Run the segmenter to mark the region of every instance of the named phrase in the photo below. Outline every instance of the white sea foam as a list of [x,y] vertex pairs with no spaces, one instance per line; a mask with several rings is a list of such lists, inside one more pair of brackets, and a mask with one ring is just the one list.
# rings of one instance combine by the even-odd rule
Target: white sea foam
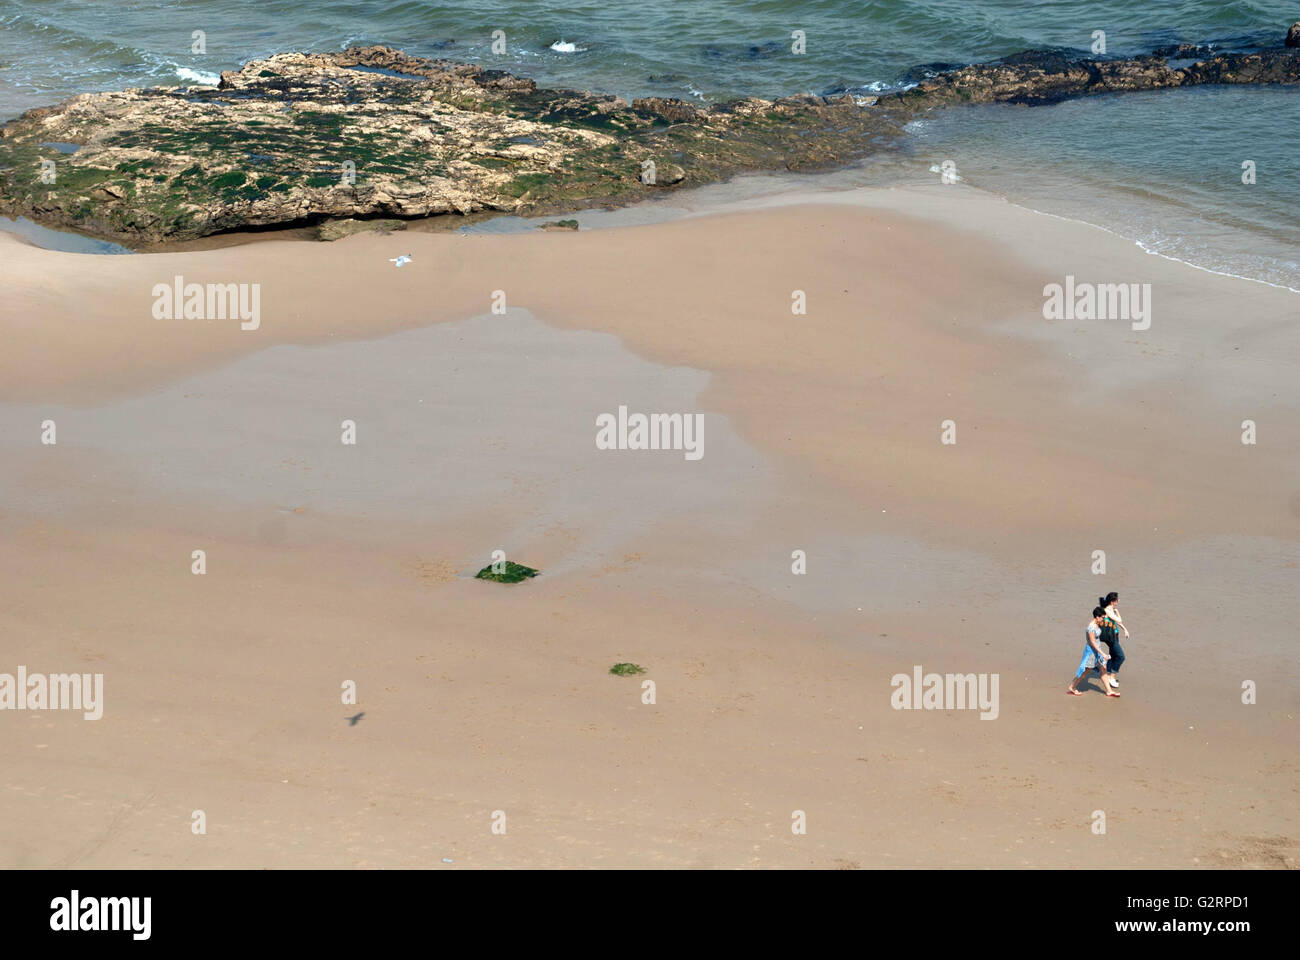
[[[944,173],[940,164],[932,164],[929,168],[930,173]],[[957,174],[954,169],[949,174],[955,182],[964,182],[964,178]]]
[[[1033,213],[1059,220],[1087,226],[1132,242],[1146,254],[1160,257],[1169,261],[1176,262],[1197,270],[1220,276],[1252,282],[1300,294],[1300,290],[1287,284],[1213,268],[1190,260],[1164,253],[1154,248],[1149,239],[1133,238],[1118,230],[1075,217],[1065,216],[1036,208],[1002,197],[1010,204]],[[993,192],[986,190],[982,192]]]
[[213,74],[207,74],[184,67],[177,67],[174,72],[180,80],[203,85],[210,85],[214,86],[220,84],[220,76]]
[[560,40],[551,44],[549,48],[553,51],[564,53],[586,52],[586,48],[579,48],[573,43],[562,40]]

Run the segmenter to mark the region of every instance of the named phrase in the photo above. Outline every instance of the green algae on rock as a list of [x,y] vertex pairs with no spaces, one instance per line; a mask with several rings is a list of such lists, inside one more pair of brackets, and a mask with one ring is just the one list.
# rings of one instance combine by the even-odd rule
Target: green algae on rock
[[[658,99],[632,101],[576,91],[538,89],[533,81],[466,64],[416,58],[384,46],[324,54],[281,54],[223,73],[219,87],[153,88],[77,96],[59,105],[29,111],[0,130],[0,211],[137,244],[189,239],[247,227],[296,225],[331,218],[410,217],[486,211],[545,214],[596,203],[626,203],[676,183],[704,183],[744,170],[835,165],[864,152],[872,137],[895,130],[883,116],[862,110],[852,98],[797,97],[779,101],[744,100],[705,111],[683,102]],[[668,172],[667,177],[643,177],[651,163]],[[52,141],[80,147],[69,154],[49,145]]]

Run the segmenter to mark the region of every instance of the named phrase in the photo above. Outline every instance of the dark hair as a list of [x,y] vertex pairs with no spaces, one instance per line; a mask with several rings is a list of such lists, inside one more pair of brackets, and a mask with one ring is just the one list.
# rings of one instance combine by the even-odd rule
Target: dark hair
[[1113,602],[1117,602],[1119,598],[1118,592],[1109,592],[1104,599],[1105,603],[1103,605],[1108,605]]
[[1092,615],[1094,618],[1097,617],[1105,616],[1105,611],[1101,606],[1094,608]]

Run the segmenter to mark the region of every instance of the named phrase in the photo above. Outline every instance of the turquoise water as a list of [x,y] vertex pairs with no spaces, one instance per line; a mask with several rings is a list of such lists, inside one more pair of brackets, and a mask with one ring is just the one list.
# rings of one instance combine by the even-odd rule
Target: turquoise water
[[[388,3],[347,0],[172,0],[0,0],[0,118],[75,92],[178,81],[177,69],[211,77],[249,58],[290,50],[334,50],[355,43],[385,43],[418,54],[479,62],[522,73],[544,82],[627,95],[670,95],[709,100],[747,94],[767,96],[845,88],[888,88],[904,82],[908,70],[922,64],[988,59],[1035,47],[1090,48],[1093,30],[1106,30],[1108,53],[1123,55],[1174,42],[1216,40],[1234,48],[1275,42],[1300,15],[1295,0],[987,0],[816,0],[800,3],[771,0],[647,3],[642,0],[607,0],[556,4],[454,0],[398,0]],[[798,57],[790,53],[794,29],[807,33],[807,53]],[[506,55],[492,55],[492,30],[506,32]],[[192,31],[205,31],[207,54],[191,54]],[[576,45],[573,54],[549,49],[557,40]]]
[[[80,92],[145,85],[205,82],[251,58],[292,50],[335,50],[354,44],[383,43],[422,55],[481,63],[532,77],[540,83],[634,96],[674,96],[708,103],[742,95],[886,91],[907,85],[922,67],[985,60],[1031,48],[1060,47],[1087,52],[1095,30],[1105,30],[1108,54],[1127,55],[1178,42],[1211,42],[1222,50],[1274,46],[1300,11],[1295,0],[835,0],[717,0],[655,4],[615,0],[557,5],[479,0],[364,2],[360,0],[108,0],[0,0],[0,120]],[[1217,269],[1300,287],[1296,209],[1300,209],[1300,88],[1187,91],[1097,99],[1047,107],[970,109],[932,118],[915,128],[914,159],[954,160],[966,181],[1043,210],[1098,223],[1162,252]],[[1241,161],[1256,161],[1257,184],[1240,184]],[[806,34],[806,54],[791,53],[793,31]],[[505,55],[492,53],[493,30],[505,31]],[[206,54],[190,51],[196,29],[205,34]],[[551,47],[561,40],[573,46],[571,53]]]
[[[1137,241],[1146,250],[1224,272],[1300,289],[1300,88],[1199,87],[1183,91],[1162,91],[1088,98],[1042,107],[991,105],[949,110],[911,124],[907,152],[923,165],[940,166],[950,159],[963,181],[995,192],[1027,207],[1099,225]],[[1243,162],[1254,162],[1254,183],[1243,183]]]

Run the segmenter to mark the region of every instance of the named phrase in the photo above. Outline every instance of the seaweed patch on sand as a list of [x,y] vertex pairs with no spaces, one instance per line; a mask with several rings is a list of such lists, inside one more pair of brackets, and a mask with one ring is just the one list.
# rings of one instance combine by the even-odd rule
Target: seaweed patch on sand
[[492,564],[484,567],[476,573],[475,578],[501,583],[518,583],[537,576],[540,571],[530,567],[507,560],[501,567],[499,571],[494,571]]

